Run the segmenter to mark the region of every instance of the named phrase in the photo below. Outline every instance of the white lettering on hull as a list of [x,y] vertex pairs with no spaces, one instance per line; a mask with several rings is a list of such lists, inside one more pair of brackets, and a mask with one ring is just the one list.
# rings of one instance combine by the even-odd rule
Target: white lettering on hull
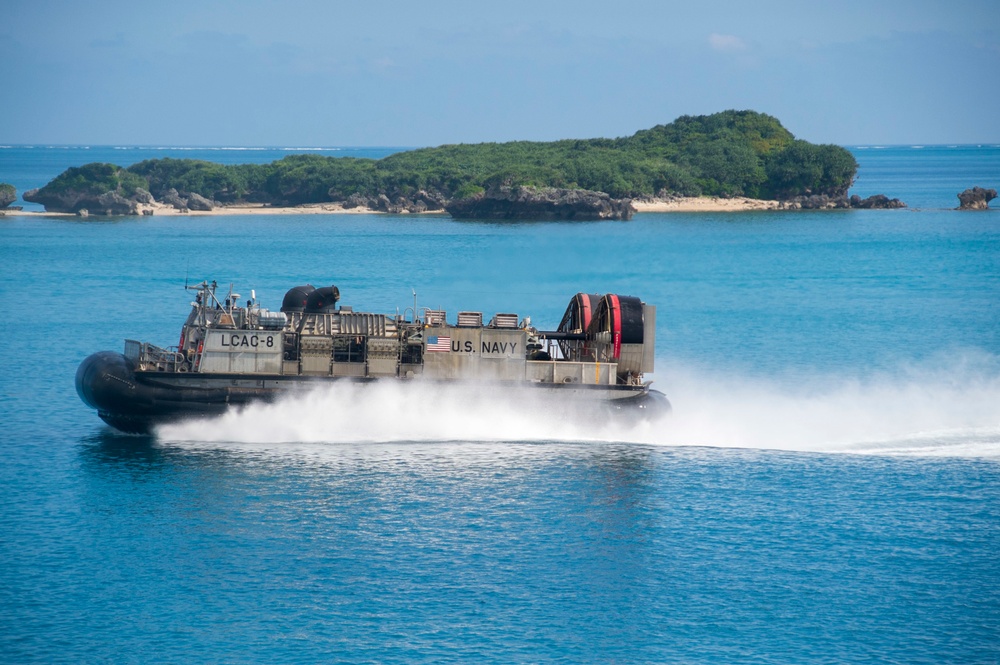
[[482,344],[481,353],[484,355],[512,355],[516,352],[517,342],[488,342],[484,341]]
[[205,347],[209,351],[239,352],[248,353],[274,353],[280,351],[280,333],[214,331],[210,331],[207,337]]

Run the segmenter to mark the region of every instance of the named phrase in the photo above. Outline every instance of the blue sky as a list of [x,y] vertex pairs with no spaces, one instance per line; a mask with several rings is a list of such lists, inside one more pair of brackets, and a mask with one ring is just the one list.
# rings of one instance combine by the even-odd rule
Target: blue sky
[[0,45],[4,90],[0,108],[0,143],[322,146],[421,146],[447,143],[625,136],[686,114],[704,114],[731,108],[757,110],[776,116],[800,139],[845,144],[1000,143],[1000,32],[994,0],[886,1],[659,2],[642,0],[552,2],[512,0],[494,4],[463,1],[383,2],[174,0],[170,2],[5,0]]

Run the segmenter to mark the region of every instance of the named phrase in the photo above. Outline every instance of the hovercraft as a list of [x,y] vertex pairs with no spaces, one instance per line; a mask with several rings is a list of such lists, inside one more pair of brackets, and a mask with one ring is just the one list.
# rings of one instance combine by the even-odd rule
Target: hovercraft
[[649,417],[670,411],[669,401],[642,378],[654,368],[655,307],[631,296],[578,293],[572,298],[556,331],[538,330],[527,317],[501,312],[486,320],[480,311],[459,311],[453,319],[442,310],[408,308],[403,314],[385,315],[357,311],[341,305],[338,287],[295,286],[285,294],[280,311],[270,311],[257,304],[255,292],[245,303],[231,287],[224,297],[217,295],[217,282],[204,282],[191,288],[197,292],[175,348],[126,339],[124,353],[101,351],[86,358],[76,372],[76,389],[82,400],[113,428],[130,433],[149,433],[156,425],[193,417],[218,415],[235,406],[261,401],[335,381],[469,382],[502,386],[521,386],[603,409]]

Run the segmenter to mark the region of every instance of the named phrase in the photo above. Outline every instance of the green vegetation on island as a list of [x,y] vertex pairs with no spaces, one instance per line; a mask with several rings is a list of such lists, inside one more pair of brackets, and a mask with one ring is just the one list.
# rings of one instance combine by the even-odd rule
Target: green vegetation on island
[[25,194],[25,199],[58,206],[68,191],[95,194],[113,191],[129,199],[138,189],[157,198],[195,194],[223,204],[242,201],[286,205],[333,202],[368,205],[381,198],[390,201],[420,201],[435,210],[449,201],[473,197],[498,186],[573,189],[607,193],[612,199],[702,195],[782,200],[803,196],[845,197],[857,170],[856,160],[846,149],[833,145],[815,145],[795,138],[775,117],[751,111],[727,111],[705,116],[685,116],[624,138],[446,145],[397,153],[379,160],[295,154],[269,164],[224,165],[197,160],[149,159],[125,169],[106,164],[92,164],[68,170],[40,190]]
[[102,163],[90,163],[79,167],[71,167],[40,189],[26,191],[22,197],[25,201],[41,203],[50,212],[77,212],[90,209],[109,214],[137,214],[137,203],[142,202],[151,202],[152,198],[147,190],[148,184],[145,178],[114,164]]
[[4,209],[6,208],[17,199],[16,190],[14,186],[8,183],[0,183],[0,209]]
[[90,163],[82,166],[69,168],[40,191],[45,191],[55,194],[71,191],[97,196],[110,192],[115,192],[127,198],[133,196],[138,189],[144,189],[148,187],[147,181],[143,178],[128,170],[116,165],[105,163]]

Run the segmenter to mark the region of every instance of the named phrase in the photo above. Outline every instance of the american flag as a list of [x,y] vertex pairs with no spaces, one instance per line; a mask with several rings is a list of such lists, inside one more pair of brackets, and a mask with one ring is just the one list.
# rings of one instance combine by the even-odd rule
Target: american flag
[[451,348],[451,338],[448,336],[431,336],[427,338],[427,352],[450,352]]

